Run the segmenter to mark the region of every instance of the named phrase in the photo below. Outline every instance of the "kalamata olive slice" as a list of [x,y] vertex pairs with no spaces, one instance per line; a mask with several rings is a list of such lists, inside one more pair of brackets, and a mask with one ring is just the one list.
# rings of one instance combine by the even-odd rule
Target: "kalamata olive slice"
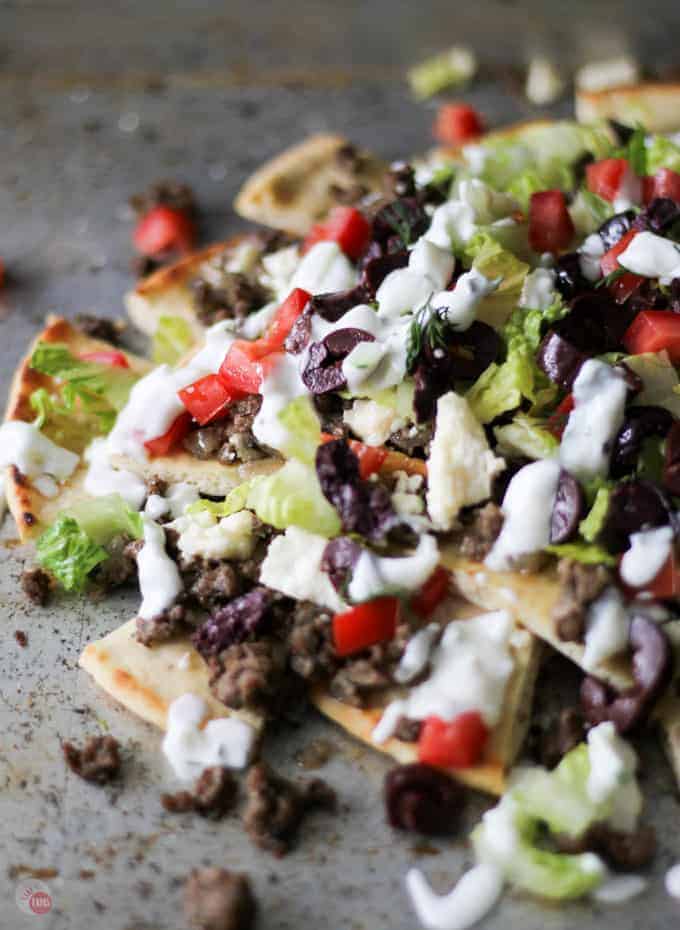
[[582,366],[589,356],[578,349],[558,333],[554,331],[549,331],[544,338],[537,352],[536,361],[538,366],[552,382],[569,391],[572,387],[575,380]]
[[311,298],[310,305],[311,312],[317,314],[329,322],[336,322],[348,311],[354,307],[365,302],[368,296],[364,288],[360,284],[348,290],[316,295]]
[[449,834],[456,830],[463,802],[463,790],[444,774],[435,769],[420,763],[415,763],[397,767],[388,773],[385,780],[384,793],[388,821],[394,828],[434,835]]
[[680,496],[680,420],[673,423],[666,439],[665,448],[663,479],[664,486],[675,496]]
[[415,241],[427,230],[430,220],[418,199],[413,197],[402,197],[383,207],[378,211],[373,220],[373,238],[382,243],[388,243],[391,238],[395,236],[399,237],[401,249]]
[[502,344],[499,334],[489,325],[481,321],[476,321],[464,332],[451,332],[448,338],[453,367],[453,377],[458,380],[469,380],[476,379],[493,362],[498,358]]
[[616,351],[622,348],[621,340],[634,315],[624,306],[617,304],[605,290],[601,288],[598,292],[582,294],[573,301],[570,313],[562,320],[555,324],[552,328],[578,349],[590,355],[597,355],[611,351]]
[[386,276],[393,271],[406,266],[408,262],[408,253],[405,248],[398,251],[372,258],[364,265],[360,283],[369,297],[373,298]]
[[576,534],[585,506],[585,498],[579,482],[567,471],[562,469],[559,476],[557,491],[552,513],[550,527],[550,544],[564,544]]
[[335,589],[341,592],[345,590],[354,568],[362,552],[362,547],[347,536],[339,536],[329,541],[326,545],[322,554],[321,569],[327,573]]
[[555,266],[555,287],[565,300],[571,300],[579,294],[592,290],[592,285],[582,274],[580,257],[577,251],[560,256]]
[[633,221],[636,215],[631,209],[613,216],[607,220],[599,227],[598,232],[604,246],[607,251],[617,244],[620,240],[630,229]]
[[417,423],[424,423],[432,419],[435,414],[437,400],[450,389],[453,379],[453,365],[451,357],[446,351],[440,350],[441,357],[436,357],[429,360],[424,359],[417,366],[414,373],[414,394],[413,407]]
[[630,624],[629,642],[633,652],[632,669],[635,686],[617,695],[604,683],[590,676],[585,678],[581,687],[581,700],[586,718],[593,726],[605,721],[612,721],[619,733],[624,734],[632,729],[646,718],[655,702],[664,691],[672,677],[673,665],[672,650],[667,636],[661,627],[644,616],[636,615]]
[[309,342],[311,337],[311,323],[312,311],[309,304],[294,322],[284,344],[285,351],[293,355],[298,355],[305,349]]
[[602,531],[602,539],[608,550],[613,553],[623,552],[629,547],[629,535],[642,529],[666,525],[670,522],[671,512],[670,503],[662,490],[652,482],[644,480],[624,482],[615,488],[611,495],[608,512]]
[[621,477],[634,470],[645,439],[655,436],[661,437],[666,436],[674,423],[673,415],[663,407],[650,405],[630,406],[627,411],[625,420],[615,440],[611,460],[611,473],[613,477]]
[[346,328],[333,331],[326,336],[323,341],[329,352],[337,359],[343,359],[361,342],[370,341],[374,341],[374,336],[370,333],[359,328]]
[[650,231],[658,234],[669,228],[680,218],[680,205],[670,198],[654,198],[637,216],[633,224],[634,229],[642,231]]

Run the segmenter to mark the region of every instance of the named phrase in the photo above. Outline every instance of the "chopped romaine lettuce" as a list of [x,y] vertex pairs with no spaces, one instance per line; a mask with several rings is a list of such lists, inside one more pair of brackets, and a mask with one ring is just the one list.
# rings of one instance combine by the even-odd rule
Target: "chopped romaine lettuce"
[[453,47],[446,51],[430,57],[418,65],[410,69],[408,73],[409,84],[414,94],[421,99],[425,99],[436,94],[445,89],[463,84],[473,77],[477,67],[476,57],[473,51],[467,48],[459,47]]
[[614,205],[583,187],[577,193],[569,207],[569,212],[575,227],[576,235],[582,239],[595,232],[608,219],[615,214]]
[[611,493],[611,489],[607,486],[602,486],[597,489],[593,503],[587,515],[579,524],[579,532],[586,542],[591,543],[595,542],[601,531],[608,512]]
[[326,537],[337,535],[341,530],[340,520],[335,510],[323,495],[314,468],[296,461],[289,461],[273,474],[261,478],[250,486],[247,499],[247,507],[253,510],[262,521],[279,529],[296,526]]
[[38,562],[53,575],[67,591],[82,591],[90,572],[99,564],[109,558],[106,549],[96,543],[87,535],[74,518],[62,514],[37,540],[36,551]]
[[175,365],[192,346],[195,340],[190,323],[182,317],[176,316],[161,316],[153,336],[152,353],[153,361],[158,364],[164,364]]
[[129,507],[117,492],[100,497],[87,499],[77,503],[66,510],[64,515],[75,519],[81,528],[95,543],[106,546],[115,536],[123,535],[138,539],[143,538],[143,524],[141,514]]
[[498,445],[498,454],[509,457],[518,456],[526,456],[533,459],[551,458],[559,446],[559,442],[555,436],[545,428],[542,422],[527,416],[518,414],[511,423],[504,426],[496,427],[494,432]]
[[550,545],[546,547],[546,551],[560,558],[568,558],[586,564],[601,564],[611,566],[615,566],[617,562],[616,557],[612,556],[609,552],[600,546],[594,544],[583,542],[575,542],[556,545]]
[[321,430],[320,423],[309,396],[305,395],[297,398],[290,402],[279,415],[279,420],[286,429],[288,436],[285,446],[282,450],[286,455],[305,463],[310,464],[314,462],[316,451],[321,441]]
[[508,185],[508,192],[515,196],[524,211],[528,210],[531,195],[541,191],[557,189],[565,191],[571,191],[576,183],[573,168],[560,159],[554,159],[549,163],[544,165],[541,171],[534,168],[528,168],[516,176]]
[[660,168],[668,168],[680,173],[680,146],[665,136],[661,135],[654,135],[647,141],[646,148],[646,173],[653,176]]
[[[506,294],[510,292],[520,294],[525,277],[530,269],[528,264],[519,259],[515,253],[522,250],[522,241],[526,252],[526,227],[521,224],[514,224],[506,226],[486,227],[477,231],[466,244],[463,254],[465,259],[482,274],[491,280],[502,278],[498,291]],[[516,242],[508,242],[508,237],[512,237]],[[500,242],[505,236],[505,243]],[[511,245],[511,250],[506,246]]]
[[248,504],[248,498],[251,491],[257,482],[263,480],[263,476],[257,476],[231,490],[223,501],[214,501],[202,499],[188,506],[185,512],[190,515],[206,511],[219,517],[229,516],[246,508]]

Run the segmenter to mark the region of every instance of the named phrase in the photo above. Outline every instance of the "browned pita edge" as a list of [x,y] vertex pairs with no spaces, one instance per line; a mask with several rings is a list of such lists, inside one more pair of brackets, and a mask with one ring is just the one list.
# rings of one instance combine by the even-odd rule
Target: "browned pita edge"
[[283,465],[283,460],[278,458],[265,458],[246,463],[231,465],[222,464],[217,459],[201,460],[184,451],[176,451],[165,456],[161,456],[146,460],[139,460],[128,456],[116,454],[111,456],[111,464],[116,468],[132,472],[146,481],[156,478],[173,484],[183,482],[193,485],[200,493],[208,496],[223,497],[240,484],[256,476],[270,474]]
[[[503,717],[491,736],[483,761],[475,766],[463,769],[443,769],[446,773],[467,786],[499,796],[504,792],[506,775],[518,755],[529,727],[533,692],[540,662],[541,648],[539,641],[527,631],[517,629],[513,635],[511,646],[515,667],[506,691]],[[417,744],[391,739],[381,746],[372,737],[372,732],[381,717],[384,706],[361,709],[345,704],[332,697],[321,687],[312,692],[312,701],[323,714],[341,726],[346,732],[379,751],[391,756],[403,765],[418,761]],[[471,605],[460,601],[451,601],[448,616],[457,619],[478,615],[479,611]]]
[[362,163],[357,173],[353,174],[342,168],[338,155],[339,151],[350,144],[346,138],[332,134],[319,134],[311,136],[299,144],[287,149],[261,166],[243,185],[234,202],[235,211],[244,218],[300,236],[305,235],[313,224],[326,216],[331,207],[337,203],[334,193],[334,187],[347,188],[358,184],[370,192],[380,192],[387,165],[382,161],[364,150],[359,152]]
[[106,693],[142,719],[162,729],[166,728],[167,711],[172,701],[186,693],[191,693],[203,699],[208,707],[207,719],[233,715],[245,720],[260,734],[264,726],[264,717],[247,711],[231,711],[214,697],[210,689],[208,668],[187,635],[147,647],[138,642],[135,637],[136,622],[132,619],[103,638],[86,646],[79,659],[79,664]]
[[[33,423],[36,415],[30,404],[30,395],[39,388],[54,389],[53,379],[30,368],[30,359],[39,342],[65,343],[74,354],[112,350],[112,346],[106,342],[88,337],[61,317],[49,316],[44,329],[34,340],[13,376],[4,420],[21,420]],[[12,465],[7,469],[5,486],[8,506],[15,520],[21,541],[26,541],[38,535],[55,517],[57,513],[83,496],[82,485],[86,470],[82,463],[67,481],[62,484],[56,497],[48,498],[39,493],[23,475]],[[124,352],[132,369],[141,375],[151,367],[149,362],[130,353]],[[80,455],[83,448],[72,449]]]
[[[554,568],[535,573],[511,572],[492,572],[482,564],[461,557],[454,546],[449,545],[440,549],[440,563],[452,573],[454,584],[460,594],[471,602],[485,609],[506,609],[512,613],[517,622],[582,668],[584,647],[581,643],[564,641],[559,638],[552,615],[560,593],[560,585]],[[619,691],[633,685],[630,663],[627,657],[622,656],[610,659],[598,666],[597,675]]]
[[629,125],[640,123],[648,130],[654,132],[662,132],[680,129],[680,83],[660,83],[650,82],[633,85],[610,88],[600,91],[591,91],[577,90],[575,97],[575,110],[578,121],[587,123],[605,119],[613,119]]

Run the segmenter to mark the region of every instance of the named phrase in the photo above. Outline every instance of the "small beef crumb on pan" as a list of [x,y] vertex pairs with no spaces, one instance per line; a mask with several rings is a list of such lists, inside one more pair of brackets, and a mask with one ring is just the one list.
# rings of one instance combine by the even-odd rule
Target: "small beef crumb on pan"
[[195,811],[204,816],[218,819],[228,812],[233,806],[237,795],[237,783],[233,776],[226,768],[219,766],[205,768],[190,791],[185,790],[172,794],[161,794],[161,802],[165,810],[172,813]]
[[254,925],[256,910],[256,903],[247,876],[215,867],[195,869],[190,873],[184,887],[184,912],[188,925],[195,930],[250,930]]
[[112,780],[118,775],[121,765],[118,742],[113,736],[105,736],[89,737],[82,748],[66,740],[62,745],[65,761],[73,772],[85,780],[100,784],[105,784]]
[[28,637],[24,630],[14,630],[14,636],[16,641],[21,648],[26,648],[28,644]]
[[33,603],[39,606],[44,606],[48,603],[51,592],[51,583],[50,576],[39,566],[23,570],[21,577],[21,586],[24,593],[29,599]]

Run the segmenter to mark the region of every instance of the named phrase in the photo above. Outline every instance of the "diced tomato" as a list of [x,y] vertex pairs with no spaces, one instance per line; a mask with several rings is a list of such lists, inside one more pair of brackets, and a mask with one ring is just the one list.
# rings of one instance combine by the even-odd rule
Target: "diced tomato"
[[103,350],[83,353],[78,356],[83,361],[119,368],[129,368],[130,366],[127,358],[122,352],[115,350]]
[[[359,459],[360,476],[366,478],[375,473],[392,474],[397,471],[403,471],[409,475],[416,475],[427,476],[427,464],[423,460],[407,456],[406,454],[381,447],[369,446],[357,440],[350,439],[349,446]],[[322,443],[331,441],[336,438],[333,434],[322,433],[321,438]]]
[[359,461],[359,467],[360,477],[365,479],[374,474],[379,473],[388,453],[385,448],[369,446],[359,442],[349,442]]
[[188,252],[192,247],[195,240],[195,227],[193,222],[186,212],[163,205],[159,205],[144,215],[137,224],[133,233],[133,241],[136,249],[144,255],[155,256],[168,251],[175,250],[181,252]]
[[202,426],[209,423],[223,415],[234,400],[243,395],[227,390],[216,374],[210,374],[199,379],[178,392],[178,396],[192,417]]
[[482,119],[476,110],[465,104],[448,103],[443,105],[439,108],[433,129],[433,133],[436,139],[445,145],[456,146],[480,137],[484,132],[484,127]]
[[534,251],[541,253],[546,252],[557,253],[567,248],[573,238],[575,230],[573,222],[569,213],[563,192],[558,190],[550,190],[535,193],[531,195],[529,207],[529,244]]
[[314,245],[321,241],[334,241],[349,258],[356,259],[362,255],[368,244],[371,233],[371,225],[361,212],[353,207],[339,206],[331,210],[326,221],[313,226],[303,245],[303,251],[307,251]]
[[295,288],[277,310],[264,335],[257,341],[268,352],[283,348],[284,343],[294,324],[309,302],[311,295],[306,291],[300,288]]
[[450,585],[450,576],[448,571],[441,566],[436,569],[417,594],[410,601],[411,609],[418,615],[423,618],[429,617],[448,594]]
[[626,183],[630,183],[632,173],[628,161],[624,158],[609,158],[586,165],[586,185],[591,192],[608,201],[613,202]]
[[378,643],[388,641],[394,637],[398,620],[400,605],[397,598],[388,596],[363,603],[333,617],[332,623],[333,639],[336,653],[340,656],[352,655]]
[[146,449],[152,457],[162,456],[168,454],[174,447],[178,445],[187,433],[191,423],[191,415],[187,412],[179,415],[173,422],[168,430],[162,435],[144,443]]
[[656,577],[644,588],[652,594],[654,598],[662,600],[666,599],[677,598],[680,591],[680,571],[675,558],[674,554],[671,554],[664,566]]
[[[624,303],[644,281],[643,277],[631,272],[627,272],[617,277],[609,286],[608,290],[618,303]],[[623,253],[637,233],[637,230],[629,230],[622,238],[603,255],[600,261],[600,266],[603,276],[607,276],[613,272],[621,269],[618,259],[619,255]]]
[[574,408],[574,399],[572,394],[568,394],[560,403],[553,414],[548,419],[546,423],[546,429],[559,439],[562,437],[569,415]]
[[460,714],[449,723],[435,716],[428,717],[422,727],[418,745],[419,760],[423,763],[434,766],[449,768],[466,768],[474,765],[480,760],[489,736],[489,731],[478,711],[469,711]]
[[262,354],[262,346],[242,340],[236,340],[231,346],[218,372],[218,377],[227,391],[237,394],[252,394],[259,393],[262,382],[285,353],[279,352],[272,352],[268,354]]
[[652,200],[656,198],[669,198],[680,203],[680,173],[667,168],[660,168],[654,176],[648,176],[642,179],[643,187],[643,201],[646,205]]
[[655,353],[666,349],[672,363],[676,365],[680,364],[680,315],[670,311],[641,311],[635,318],[625,333],[622,341],[627,350],[634,355],[646,353]]

